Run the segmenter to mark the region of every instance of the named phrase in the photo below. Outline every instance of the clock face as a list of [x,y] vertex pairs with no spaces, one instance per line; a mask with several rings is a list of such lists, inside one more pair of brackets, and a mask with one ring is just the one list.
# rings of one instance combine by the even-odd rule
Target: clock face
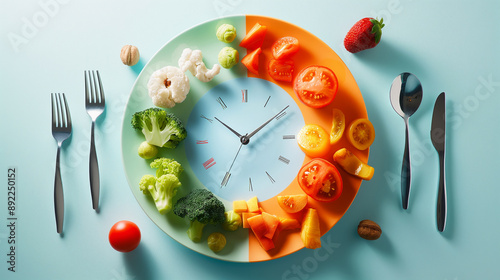
[[[278,194],[293,181],[304,160],[305,156],[296,143],[295,135],[305,123],[299,108],[291,96],[279,86],[266,80],[245,77],[227,81],[214,87],[202,96],[193,108],[186,125],[188,136],[185,141],[185,150],[188,161],[194,173],[204,186],[221,197],[230,201],[258,196],[259,200],[266,200]],[[243,143],[238,135],[243,136],[247,134],[251,136],[248,142]],[[273,119],[253,135],[251,133],[271,119]],[[235,131],[231,131],[226,125]]]

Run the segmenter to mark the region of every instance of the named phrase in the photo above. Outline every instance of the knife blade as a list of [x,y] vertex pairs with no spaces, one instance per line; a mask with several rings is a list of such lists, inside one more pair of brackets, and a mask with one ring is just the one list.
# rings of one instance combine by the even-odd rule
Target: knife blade
[[433,114],[430,134],[432,143],[438,153],[440,170],[438,187],[437,208],[437,226],[439,231],[443,232],[446,226],[447,208],[446,188],[445,165],[446,128],[446,121],[445,98],[445,94],[443,91],[437,98],[435,104]]

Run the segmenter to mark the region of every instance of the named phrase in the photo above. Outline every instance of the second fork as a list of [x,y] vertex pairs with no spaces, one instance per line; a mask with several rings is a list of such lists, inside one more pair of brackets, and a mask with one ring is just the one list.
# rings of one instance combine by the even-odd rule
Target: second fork
[[92,119],[91,132],[91,139],[89,163],[89,173],[92,202],[93,209],[97,211],[99,204],[100,183],[97,157],[96,153],[94,135],[95,121],[105,109],[105,99],[100,76],[98,71],[84,71],[85,81],[85,104],[87,112]]

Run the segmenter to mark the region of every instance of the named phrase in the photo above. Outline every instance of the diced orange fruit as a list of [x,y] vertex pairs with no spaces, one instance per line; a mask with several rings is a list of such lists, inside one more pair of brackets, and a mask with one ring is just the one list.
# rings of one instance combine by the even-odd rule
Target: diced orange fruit
[[247,219],[248,221],[248,218],[258,215],[258,213],[254,213],[244,212],[242,214],[242,222],[243,228],[250,228],[250,224],[249,226]]
[[308,208],[307,212],[302,224],[301,233],[301,238],[306,248],[312,249],[321,248],[321,242],[320,237],[321,237],[319,217],[316,209],[312,208]]
[[289,213],[296,213],[304,209],[308,202],[308,196],[305,194],[296,194],[298,195],[293,195],[277,196],[278,205],[286,212]]
[[262,51],[261,48],[257,48],[257,49],[249,53],[242,58],[241,63],[245,65],[245,66],[248,70],[256,75],[259,75],[259,56]]
[[280,223],[280,219],[276,216],[268,213],[267,212],[263,212],[262,215],[264,221],[267,227],[267,231],[264,236],[270,239],[272,239],[273,238],[277,228],[278,227]]
[[252,28],[246,35],[242,40],[238,46],[243,47],[249,49],[253,49],[262,46],[265,36],[267,32],[267,27],[262,25],[258,23],[256,23]]
[[258,202],[258,198],[255,196],[246,201],[248,210],[248,212],[257,213],[255,212],[260,212],[260,208]]
[[233,201],[233,211],[237,213],[247,212],[248,208],[247,209],[247,204],[245,200],[236,200],[238,201]]
[[265,237],[266,232],[267,233],[268,229],[267,225],[264,220],[262,214],[258,214],[258,215],[248,218],[248,223],[253,232],[263,249],[267,251],[272,249],[275,247],[273,242],[272,239]]

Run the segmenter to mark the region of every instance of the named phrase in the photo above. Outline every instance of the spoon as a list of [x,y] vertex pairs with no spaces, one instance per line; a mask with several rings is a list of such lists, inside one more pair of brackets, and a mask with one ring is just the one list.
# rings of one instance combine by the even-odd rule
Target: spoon
[[421,84],[417,77],[410,73],[404,72],[394,79],[390,91],[390,98],[392,107],[404,120],[406,129],[405,136],[405,147],[402,165],[401,181],[402,201],[402,205],[403,209],[407,209],[408,207],[411,182],[411,168],[409,148],[409,119],[411,115],[413,115],[420,105],[421,103],[423,92]]

